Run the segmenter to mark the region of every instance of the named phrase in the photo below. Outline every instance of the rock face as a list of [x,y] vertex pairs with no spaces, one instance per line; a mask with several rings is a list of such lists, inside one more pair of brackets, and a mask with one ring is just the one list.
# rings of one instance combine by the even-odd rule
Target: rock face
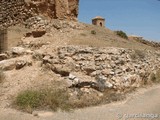
[[41,15],[48,18],[55,19],[63,19],[76,20],[78,15],[78,8],[79,0],[21,0],[19,1],[15,0],[9,1],[11,0],[1,0],[0,3],[0,27],[1,29],[18,23],[22,23],[29,18],[36,15]]

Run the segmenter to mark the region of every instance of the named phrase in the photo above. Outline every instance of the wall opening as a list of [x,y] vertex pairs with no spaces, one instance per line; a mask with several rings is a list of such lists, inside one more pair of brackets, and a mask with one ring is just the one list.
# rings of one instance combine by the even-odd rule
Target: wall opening
[[103,25],[101,21],[100,24],[101,28]]

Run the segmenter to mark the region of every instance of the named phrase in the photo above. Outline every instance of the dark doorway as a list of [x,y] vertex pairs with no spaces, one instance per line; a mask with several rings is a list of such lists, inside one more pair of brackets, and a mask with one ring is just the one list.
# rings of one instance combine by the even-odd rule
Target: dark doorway
[[101,28],[103,25],[101,21],[100,24]]

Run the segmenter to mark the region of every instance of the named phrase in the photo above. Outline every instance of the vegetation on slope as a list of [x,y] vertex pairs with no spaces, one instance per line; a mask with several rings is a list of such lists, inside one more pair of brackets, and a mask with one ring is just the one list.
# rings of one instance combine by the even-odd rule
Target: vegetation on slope
[[125,39],[128,39],[128,37],[126,33],[120,30],[121,31],[115,31],[116,34],[121,37]]

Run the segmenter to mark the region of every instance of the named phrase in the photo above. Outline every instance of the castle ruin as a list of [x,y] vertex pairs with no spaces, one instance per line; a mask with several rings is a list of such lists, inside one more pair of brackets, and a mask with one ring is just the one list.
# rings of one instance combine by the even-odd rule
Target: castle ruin
[[[6,30],[9,26],[13,26],[17,24],[22,23],[22,24],[28,19],[34,16],[38,15],[43,16],[48,19],[59,19],[63,20],[65,19],[77,21],[79,0],[0,0],[0,42],[1,46],[0,47],[1,51],[4,51],[1,49],[5,49],[6,45],[2,45],[5,43],[5,44],[8,43],[3,41],[7,41],[7,36],[6,38],[5,36],[7,35],[7,30]],[[6,40],[4,40],[5,38]]]

